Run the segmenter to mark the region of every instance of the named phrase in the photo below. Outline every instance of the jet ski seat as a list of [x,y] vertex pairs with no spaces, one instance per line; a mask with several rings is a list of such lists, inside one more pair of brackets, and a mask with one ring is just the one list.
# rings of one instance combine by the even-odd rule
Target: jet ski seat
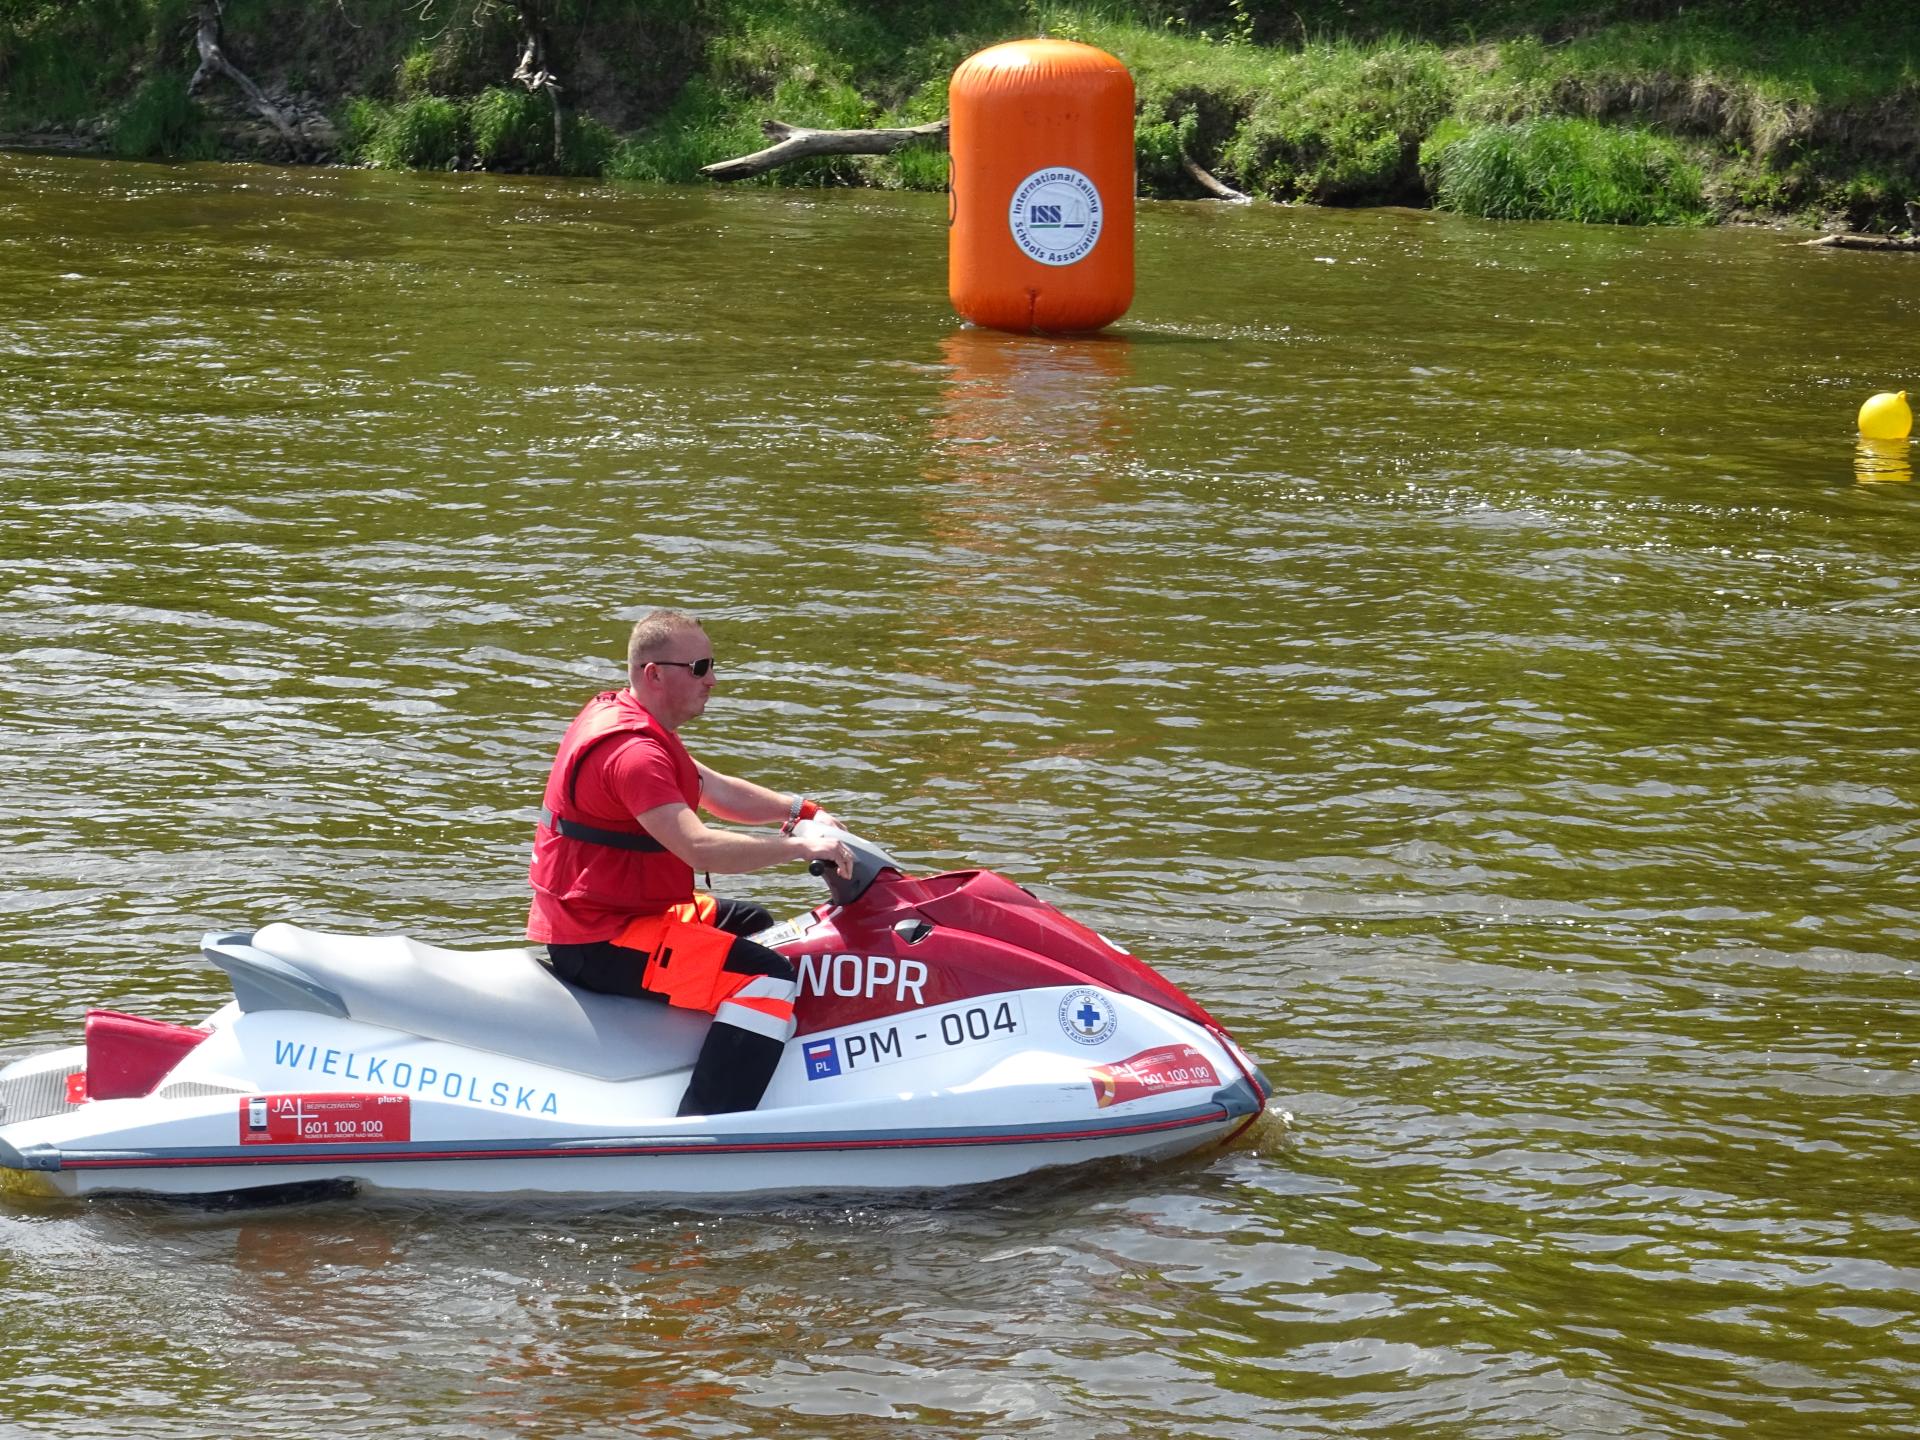
[[312,931],[279,921],[249,935],[208,936],[202,946],[208,961],[228,974],[241,1011],[296,1010],[319,1013],[614,1081],[628,1081],[692,1066],[711,1019],[694,1011],[580,990],[560,980],[527,948],[460,952],[431,946],[400,936],[348,936]]

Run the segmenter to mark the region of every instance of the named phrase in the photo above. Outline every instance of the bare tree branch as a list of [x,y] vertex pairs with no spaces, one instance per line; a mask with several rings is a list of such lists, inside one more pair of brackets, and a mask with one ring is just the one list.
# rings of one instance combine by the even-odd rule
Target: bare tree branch
[[538,18],[529,4],[521,3],[516,8],[525,36],[523,53],[512,77],[532,94],[545,93],[551,106],[554,160],[557,165],[564,162],[564,110],[561,95],[563,88],[547,65],[545,37]]
[[243,92],[254,111],[270,122],[293,149],[296,156],[305,154],[308,148],[306,142],[252,80],[229,61],[222,48],[220,36],[222,6],[219,0],[203,0],[198,9],[196,42],[200,63],[188,86],[189,94],[195,93],[210,76],[217,74],[228,78]]
[[1902,252],[1920,252],[1920,236],[1873,235],[1849,233],[1832,233],[1802,243],[1808,247],[1821,248],[1838,248]]
[[763,123],[763,132],[778,143],[758,152],[704,166],[700,173],[712,179],[726,181],[750,178],[801,158],[830,154],[887,154],[920,140],[946,148],[949,122],[944,119],[915,127],[844,130],[814,130],[771,120]]

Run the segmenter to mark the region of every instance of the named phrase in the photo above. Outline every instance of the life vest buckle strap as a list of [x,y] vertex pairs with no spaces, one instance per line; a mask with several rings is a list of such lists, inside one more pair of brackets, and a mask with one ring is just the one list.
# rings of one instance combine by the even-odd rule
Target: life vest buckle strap
[[555,816],[548,807],[542,806],[539,812],[540,822],[553,832],[567,839],[621,850],[660,853],[667,848],[649,835],[612,831]]

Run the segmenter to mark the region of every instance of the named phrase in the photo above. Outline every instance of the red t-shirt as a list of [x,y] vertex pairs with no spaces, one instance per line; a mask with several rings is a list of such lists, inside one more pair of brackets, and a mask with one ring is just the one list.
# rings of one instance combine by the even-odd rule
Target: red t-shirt
[[677,802],[698,805],[697,770],[691,799],[683,791],[680,766],[668,745],[650,735],[617,736],[595,747],[581,762],[575,784],[574,797],[581,811],[598,814],[617,813],[634,818],[660,806]]
[[[569,871],[575,878],[554,887],[570,894],[564,898],[535,883],[528,923],[528,938],[538,943],[588,943],[613,938],[633,919],[693,898],[693,871],[670,854],[639,855],[582,845],[572,863],[592,866],[590,872]],[[617,817],[635,818],[665,804],[699,805],[700,783],[693,760],[675,734],[663,730],[658,733],[617,735],[594,744],[580,760],[573,789],[576,816],[586,822]],[[612,886],[589,878],[607,867],[629,878]],[[628,893],[636,882],[652,893]],[[542,862],[536,857],[536,875]]]

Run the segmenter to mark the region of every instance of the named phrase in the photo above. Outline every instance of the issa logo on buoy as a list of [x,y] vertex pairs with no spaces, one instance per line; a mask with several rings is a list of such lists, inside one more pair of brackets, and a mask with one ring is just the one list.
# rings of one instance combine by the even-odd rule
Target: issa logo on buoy
[[1098,189],[1088,177],[1076,169],[1059,167],[1037,170],[1017,186],[1008,213],[1008,223],[1017,244],[1025,254],[1043,264],[1055,266],[1071,265],[1086,257],[1099,241],[1103,209]]
[[1862,437],[1871,440],[1904,440],[1911,434],[1913,418],[1906,391],[1877,393],[1863,403],[1859,410],[1857,424]]

